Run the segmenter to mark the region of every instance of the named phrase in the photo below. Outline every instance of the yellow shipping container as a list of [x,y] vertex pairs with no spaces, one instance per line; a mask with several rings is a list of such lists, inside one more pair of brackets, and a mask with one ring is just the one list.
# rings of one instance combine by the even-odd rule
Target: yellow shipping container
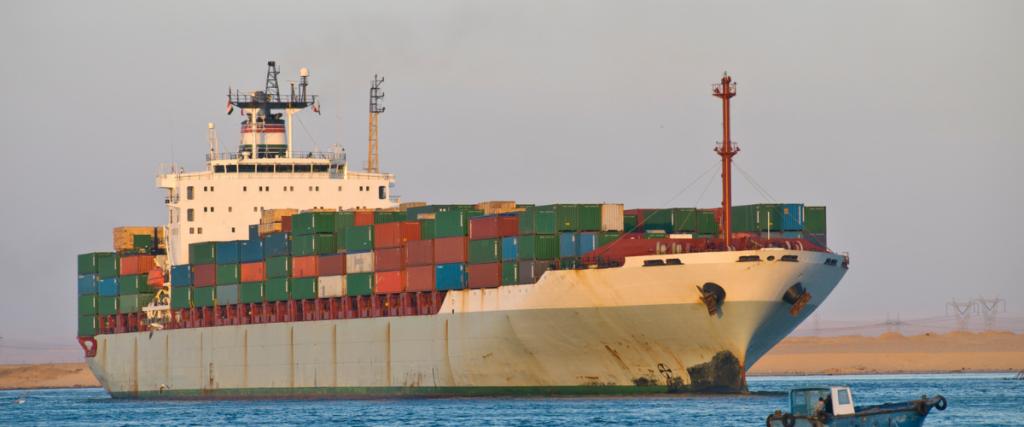
[[297,209],[269,209],[262,212],[260,224],[265,224],[280,223],[283,216],[290,216],[299,213]]
[[426,202],[411,202],[407,203],[401,203],[399,207],[399,211],[401,212],[405,212],[410,208],[417,207],[426,206]]
[[164,238],[164,232],[163,227],[118,227],[113,230],[113,244],[115,251],[129,250],[134,248],[134,236],[139,235],[147,235],[152,237],[158,249],[165,249]]
[[273,233],[277,233],[282,231],[282,225],[279,221],[274,223],[266,224],[260,224],[258,227],[258,233],[262,235],[267,234]]

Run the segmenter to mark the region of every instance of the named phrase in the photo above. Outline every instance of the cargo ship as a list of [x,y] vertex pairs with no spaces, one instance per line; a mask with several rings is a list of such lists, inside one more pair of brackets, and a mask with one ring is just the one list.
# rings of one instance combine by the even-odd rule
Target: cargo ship
[[693,207],[624,210],[623,204],[561,204],[540,206],[503,200],[454,206],[404,202],[390,194],[396,177],[378,172],[375,152],[377,115],[383,112],[377,77],[370,92],[370,153],[362,171],[350,171],[344,150],[293,152],[291,115],[318,106],[316,96],[306,94],[309,73],[302,68],[298,88],[281,95],[277,82],[279,68],[271,61],[265,90],[229,93],[228,114],[237,108],[244,114],[237,149],[222,150],[211,123],[206,171],[186,172],[175,165],[162,165],[155,184],[167,192],[168,224],[157,227],[121,227],[114,231],[114,250],[78,256],[79,337],[88,365],[107,392],[115,398],[252,398],[669,393],[674,392],[746,392],[745,371],[813,312],[838,284],[849,268],[849,256],[826,249],[824,207],[774,203],[732,206],[731,159],[739,150],[729,135],[729,103],[737,87],[727,75],[711,91],[723,103],[724,137],[715,150],[722,160],[723,205],[706,210]]

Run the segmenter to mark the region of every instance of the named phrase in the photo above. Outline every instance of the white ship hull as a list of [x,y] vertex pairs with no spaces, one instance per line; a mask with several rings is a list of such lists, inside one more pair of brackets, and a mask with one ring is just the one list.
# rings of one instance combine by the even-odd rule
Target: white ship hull
[[[826,264],[826,259],[843,258],[832,253],[774,250],[683,254],[629,258],[621,268],[554,271],[546,273],[537,284],[449,292],[438,315],[315,321],[197,328],[96,336],[97,354],[86,361],[105,389],[114,397],[133,398],[187,397],[204,398],[385,395],[470,395],[628,393],[670,391],[746,391],[744,372],[810,314],[829,295],[848,269]],[[710,281],[723,287],[727,294],[716,315],[711,317],[696,288]],[[799,281],[812,297],[798,316],[791,315],[782,294]],[[736,262],[740,255],[776,256],[797,255],[800,261]],[[644,258],[679,258],[683,265],[642,267]]]

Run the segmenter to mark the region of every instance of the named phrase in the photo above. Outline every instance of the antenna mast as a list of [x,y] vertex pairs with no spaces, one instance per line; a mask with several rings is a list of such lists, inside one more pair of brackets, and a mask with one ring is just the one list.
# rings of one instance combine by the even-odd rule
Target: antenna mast
[[382,76],[379,81],[376,74],[370,92],[370,99],[369,110],[370,114],[369,125],[369,142],[368,159],[363,168],[368,172],[379,173],[378,156],[378,130],[377,119],[379,114],[384,112],[386,108],[379,104],[379,100],[384,97],[384,93],[380,91],[380,84],[384,82],[384,78]]
[[741,150],[730,140],[730,99],[736,95],[736,83],[733,83],[726,72],[720,82],[722,83],[713,85],[713,96],[722,99],[723,103],[723,140],[717,144],[715,151],[722,157],[722,171],[723,193],[722,206],[723,210],[722,231],[726,248],[731,249],[731,158]]

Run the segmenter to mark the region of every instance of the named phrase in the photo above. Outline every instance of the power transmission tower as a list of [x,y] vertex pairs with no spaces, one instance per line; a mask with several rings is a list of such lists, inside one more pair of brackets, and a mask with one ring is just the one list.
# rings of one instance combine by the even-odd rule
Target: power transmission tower
[[384,96],[384,92],[380,91],[380,85],[385,81],[382,76],[379,81],[376,74],[370,92],[370,101],[369,110],[370,114],[369,133],[369,142],[368,159],[363,168],[368,172],[375,173],[379,173],[378,156],[378,130],[377,119],[379,114],[385,112],[385,108],[378,103]]
[[820,317],[818,314],[814,314],[813,319],[813,336],[818,337],[820,333]]
[[964,303],[958,303],[954,298],[951,303],[946,304],[947,309],[945,314],[949,316],[949,308],[953,308],[957,323],[957,330],[963,332],[968,331],[969,322],[972,314],[978,312],[978,304],[973,300],[969,300]]
[[887,313],[886,321],[883,323],[881,325],[886,327],[887,333],[893,333],[891,332],[900,333],[901,331],[901,325],[908,325],[910,324],[901,321],[899,313],[897,315],[895,320],[891,319],[890,314]]
[[985,299],[982,295],[976,302],[978,303],[983,319],[986,331],[994,331],[996,327],[996,316],[998,312],[998,307],[1001,302],[1003,306],[1003,312],[1005,312],[1005,300],[1000,298],[999,298],[998,293],[995,299]]

